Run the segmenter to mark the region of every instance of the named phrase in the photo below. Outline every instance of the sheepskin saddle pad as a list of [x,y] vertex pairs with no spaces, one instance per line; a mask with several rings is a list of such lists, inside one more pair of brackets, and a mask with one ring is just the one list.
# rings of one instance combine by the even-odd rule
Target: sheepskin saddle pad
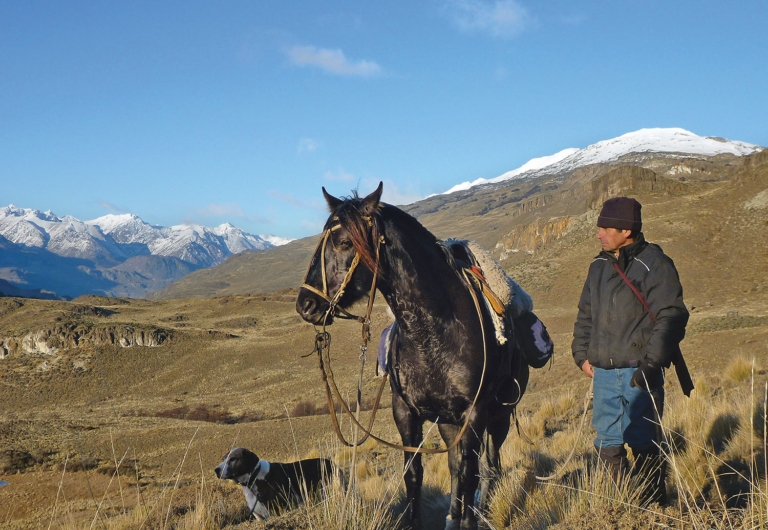
[[[504,271],[503,267],[496,261],[490,253],[473,241],[467,240],[449,239],[443,244],[456,261],[464,262],[471,266],[480,269],[482,277],[492,292],[492,296],[487,295],[482,297],[493,319],[497,341],[502,345],[507,342],[507,328],[513,320],[528,312],[533,312],[533,301],[530,295]],[[492,301],[494,295],[504,307],[504,314],[499,314]]]

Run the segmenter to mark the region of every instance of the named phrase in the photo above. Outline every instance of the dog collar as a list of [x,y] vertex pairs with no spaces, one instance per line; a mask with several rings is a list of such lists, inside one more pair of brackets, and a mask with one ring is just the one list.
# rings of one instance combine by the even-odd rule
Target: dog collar
[[270,463],[264,460],[260,460],[259,470],[255,480],[264,480],[270,470]]
[[265,460],[259,460],[258,464],[251,474],[246,484],[249,488],[257,481],[261,480],[262,481],[265,479],[270,470],[270,463]]

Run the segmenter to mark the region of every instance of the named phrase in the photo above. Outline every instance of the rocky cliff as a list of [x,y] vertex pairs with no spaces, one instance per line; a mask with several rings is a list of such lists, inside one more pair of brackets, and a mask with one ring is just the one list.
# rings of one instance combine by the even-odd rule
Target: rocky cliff
[[81,347],[119,346],[124,348],[138,346],[153,347],[158,346],[172,338],[172,332],[166,329],[149,326],[142,327],[124,324],[112,325],[91,325],[84,323],[63,323],[57,322],[37,330],[28,332],[20,336],[0,338],[0,359],[19,354],[54,355],[60,352]]

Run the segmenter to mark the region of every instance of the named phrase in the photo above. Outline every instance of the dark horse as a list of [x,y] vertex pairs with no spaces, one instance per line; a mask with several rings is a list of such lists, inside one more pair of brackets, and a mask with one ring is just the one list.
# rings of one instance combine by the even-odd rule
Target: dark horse
[[[395,315],[398,330],[388,368],[392,393],[393,415],[404,446],[418,447],[423,439],[422,427],[425,420],[437,423],[442,438],[449,447],[448,458],[451,475],[451,499],[446,528],[474,529],[478,526],[475,494],[480,483],[480,509],[484,509],[492,479],[500,473],[499,451],[508,434],[513,405],[498,396],[514,384],[517,403],[527,381],[527,364],[517,374],[517,383],[511,380],[508,367],[512,356],[508,345],[516,343],[512,336],[505,346],[498,345],[486,304],[478,302],[453,255],[414,218],[396,207],[380,202],[382,187],[381,183],[375,192],[362,199],[356,195],[342,201],[322,190],[331,212],[326,224],[324,238],[313,256],[306,279],[297,299],[297,311],[305,321],[315,324],[330,324],[334,311],[330,304],[345,308],[368,295],[377,269],[376,286]],[[405,452],[405,479],[410,525],[415,528],[421,526],[420,503],[423,470],[421,455]],[[459,444],[454,443],[463,429]],[[341,287],[344,294],[335,298]]]

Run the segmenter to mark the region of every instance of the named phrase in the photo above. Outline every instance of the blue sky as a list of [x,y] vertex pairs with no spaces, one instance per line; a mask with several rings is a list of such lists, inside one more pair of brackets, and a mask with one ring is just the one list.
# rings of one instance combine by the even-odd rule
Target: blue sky
[[444,0],[368,2],[339,1],[157,1],[0,1],[0,207],[11,203],[87,220],[110,213],[134,213],[151,224],[168,226],[190,221],[212,226],[228,221],[250,232],[298,238],[318,232],[326,216],[320,188],[345,196],[355,187],[366,194],[382,179],[386,201],[402,205],[468,180],[495,177],[534,158],[607,139],[645,127],[682,127],[702,136],[718,136],[768,146],[768,4],[762,1],[620,1]]

